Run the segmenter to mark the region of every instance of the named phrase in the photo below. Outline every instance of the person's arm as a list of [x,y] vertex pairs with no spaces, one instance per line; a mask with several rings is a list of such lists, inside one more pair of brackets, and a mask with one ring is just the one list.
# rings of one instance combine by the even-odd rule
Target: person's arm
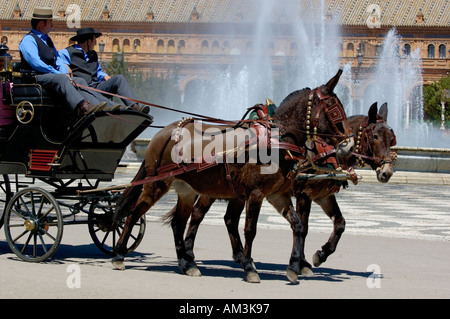
[[[65,49],[62,50],[56,53],[56,57],[57,55],[56,62],[57,68],[61,73],[70,74],[69,69],[70,61],[70,57],[67,50]],[[67,53],[68,58],[62,55],[63,51],[66,51]]]
[[105,72],[104,72],[99,63],[98,62],[97,73],[97,78],[99,82],[106,81],[111,77]]
[[[55,73],[53,74],[67,73],[67,68],[62,67],[62,69],[58,70],[51,66],[46,64],[40,59],[39,55],[38,46],[35,40],[32,36],[28,35],[24,37],[19,46],[19,49],[22,54],[24,58],[33,69],[39,72],[44,73]],[[62,72],[65,70],[66,72]]]

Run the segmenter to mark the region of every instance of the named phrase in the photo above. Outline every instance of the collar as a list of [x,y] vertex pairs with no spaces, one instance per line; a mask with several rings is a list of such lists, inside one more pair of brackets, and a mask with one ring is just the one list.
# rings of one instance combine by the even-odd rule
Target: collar
[[89,57],[88,53],[87,53],[82,49],[84,48],[82,48],[77,44],[76,43],[73,47],[76,49],[81,51],[81,53],[82,51],[84,55],[87,61],[88,61]]
[[31,31],[44,41],[50,36],[48,34],[44,34],[39,31],[38,31],[34,29],[31,30]]

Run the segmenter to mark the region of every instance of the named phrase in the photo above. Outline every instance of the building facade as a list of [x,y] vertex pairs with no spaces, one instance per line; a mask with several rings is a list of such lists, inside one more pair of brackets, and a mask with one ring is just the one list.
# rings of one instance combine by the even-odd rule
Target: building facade
[[[79,27],[93,27],[103,33],[96,48],[102,61],[111,61],[114,54],[121,53],[131,70],[153,70],[158,73],[164,73],[174,65],[180,66],[180,88],[182,92],[190,82],[205,77],[204,70],[212,65],[227,66],[239,63],[239,55],[252,56],[254,48],[253,37],[261,0],[124,0],[74,1],[0,0],[1,14],[0,18],[2,42],[6,42],[15,61],[19,59],[18,48],[20,41],[30,28],[30,18],[35,6],[48,6],[54,9],[55,16],[52,37],[57,48],[62,49],[70,44],[69,39]],[[302,1],[281,0],[277,3],[288,2],[295,5],[299,20],[313,6],[321,6],[324,21],[334,21],[340,28],[339,58],[342,65],[351,63],[353,73],[362,79],[369,77],[377,63],[380,48],[387,32],[394,27],[403,40],[402,47],[398,49],[398,55],[407,56],[419,48],[423,70],[423,85],[436,81],[450,73],[450,3],[446,0],[427,1],[407,0],[382,0],[374,1],[342,0]],[[295,58],[303,48],[299,48],[295,38],[289,32],[289,23],[286,12],[275,7],[271,16],[274,21],[268,21],[279,28],[277,37],[268,39],[265,48],[269,52],[270,62],[276,70],[289,60]],[[353,83],[348,85],[353,97],[364,93],[365,87],[356,88]]]

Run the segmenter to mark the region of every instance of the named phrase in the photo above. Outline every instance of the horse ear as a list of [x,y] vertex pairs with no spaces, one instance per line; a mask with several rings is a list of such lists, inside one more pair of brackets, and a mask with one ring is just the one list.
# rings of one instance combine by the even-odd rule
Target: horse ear
[[368,114],[369,119],[368,121],[369,125],[371,123],[376,123],[377,121],[377,115],[378,111],[377,102],[374,102],[369,109]]
[[387,121],[388,111],[387,103],[384,103],[380,108],[378,115],[385,121]]
[[338,83],[341,76],[343,72],[343,70],[341,69],[339,69],[336,75],[331,79],[328,82],[325,86],[326,86],[328,93],[330,93],[334,91],[334,89]]

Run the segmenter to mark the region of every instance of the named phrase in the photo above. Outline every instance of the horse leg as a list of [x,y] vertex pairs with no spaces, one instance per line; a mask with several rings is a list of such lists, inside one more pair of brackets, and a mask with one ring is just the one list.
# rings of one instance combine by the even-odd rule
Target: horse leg
[[191,218],[184,242],[186,251],[186,255],[193,260],[195,260],[195,255],[193,251],[194,247],[195,240],[198,229],[206,214],[209,210],[212,205],[215,201],[215,199],[204,195],[200,195],[197,199],[194,206],[192,211]]
[[241,263],[243,256],[243,250],[244,250],[239,233],[238,227],[241,214],[245,206],[245,200],[235,199],[229,201],[224,219],[228,232],[232,248],[233,254],[233,260],[237,263]]
[[317,267],[327,260],[328,256],[335,252],[336,248],[341,236],[345,229],[345,220],[341,212],[334,195],[331,196],[315,200],[322,208],[327,215],[333,222],[333,230],[326,244],[322,246],[322,249],[317,251],[313,256],[313,263],[315,267]]
[[305,257],[305,243],[309,228],[309,217],[311,209],[311,205],[312,201],[305,193],[301,193],[296,195],[296,209],[297,213],[300,217],[303,228],[302,237],[302,245],[303,243],[301,261],[300,265],[301,269],[301,274],[304,276],[313,276],[312,268],[311,264],[308,263]]
[[173,209],[176,211],[169,213],[172,214],[171,227],[173,232],[175,245],[179,268],[185,274],[189,276],[201,276],[194,259],[194,257],[187,254],[187,250],[185,245],[184,234],[189,217],[193,214],[193,207],[198,194],[188,185],[184,183],[175,183],[174,186],[178,194],[178,199],[176,207]]
[[290,282],[295,284],[298,280],[298,275],[302,272],[300,267],[303,254],[303,238],[306,236],[303,234],[304,230],[302,226],[302,222],[299,217],[293,206],[289,193],[277,193],[279,194],[274,194],[267,197],[268,200],[277,210],[290,224],[291,228],[293,232],[293,246],[289,263],[289,265],[287,268],[286,274]]
[[258,190],[253,190],[248,198],[246,202],[246,216],[244,233],[245,235],[245,244],[241,263],[245,273],[245,277],[248,283],[259,283],[260,279],[251,257],[252,245],[254,239],[256,235],[257,222],[264,197],[262,193]]
[[120,270],[125,270],[124,257],[127,253],[127,243],[130,237],[131,233],[133,227],[139,220],[170,188],[170,183],[161,182],[157,182],[152,184],[145,184],[142,189],[142,191],[136,200],[127,201],[125,205],[120,206],[115,213],[116,216],[121,216],[123,211],[131,210],[130,211],[126,220],[121,234],[114,250],[115,256],[112,260],[113,268]]

